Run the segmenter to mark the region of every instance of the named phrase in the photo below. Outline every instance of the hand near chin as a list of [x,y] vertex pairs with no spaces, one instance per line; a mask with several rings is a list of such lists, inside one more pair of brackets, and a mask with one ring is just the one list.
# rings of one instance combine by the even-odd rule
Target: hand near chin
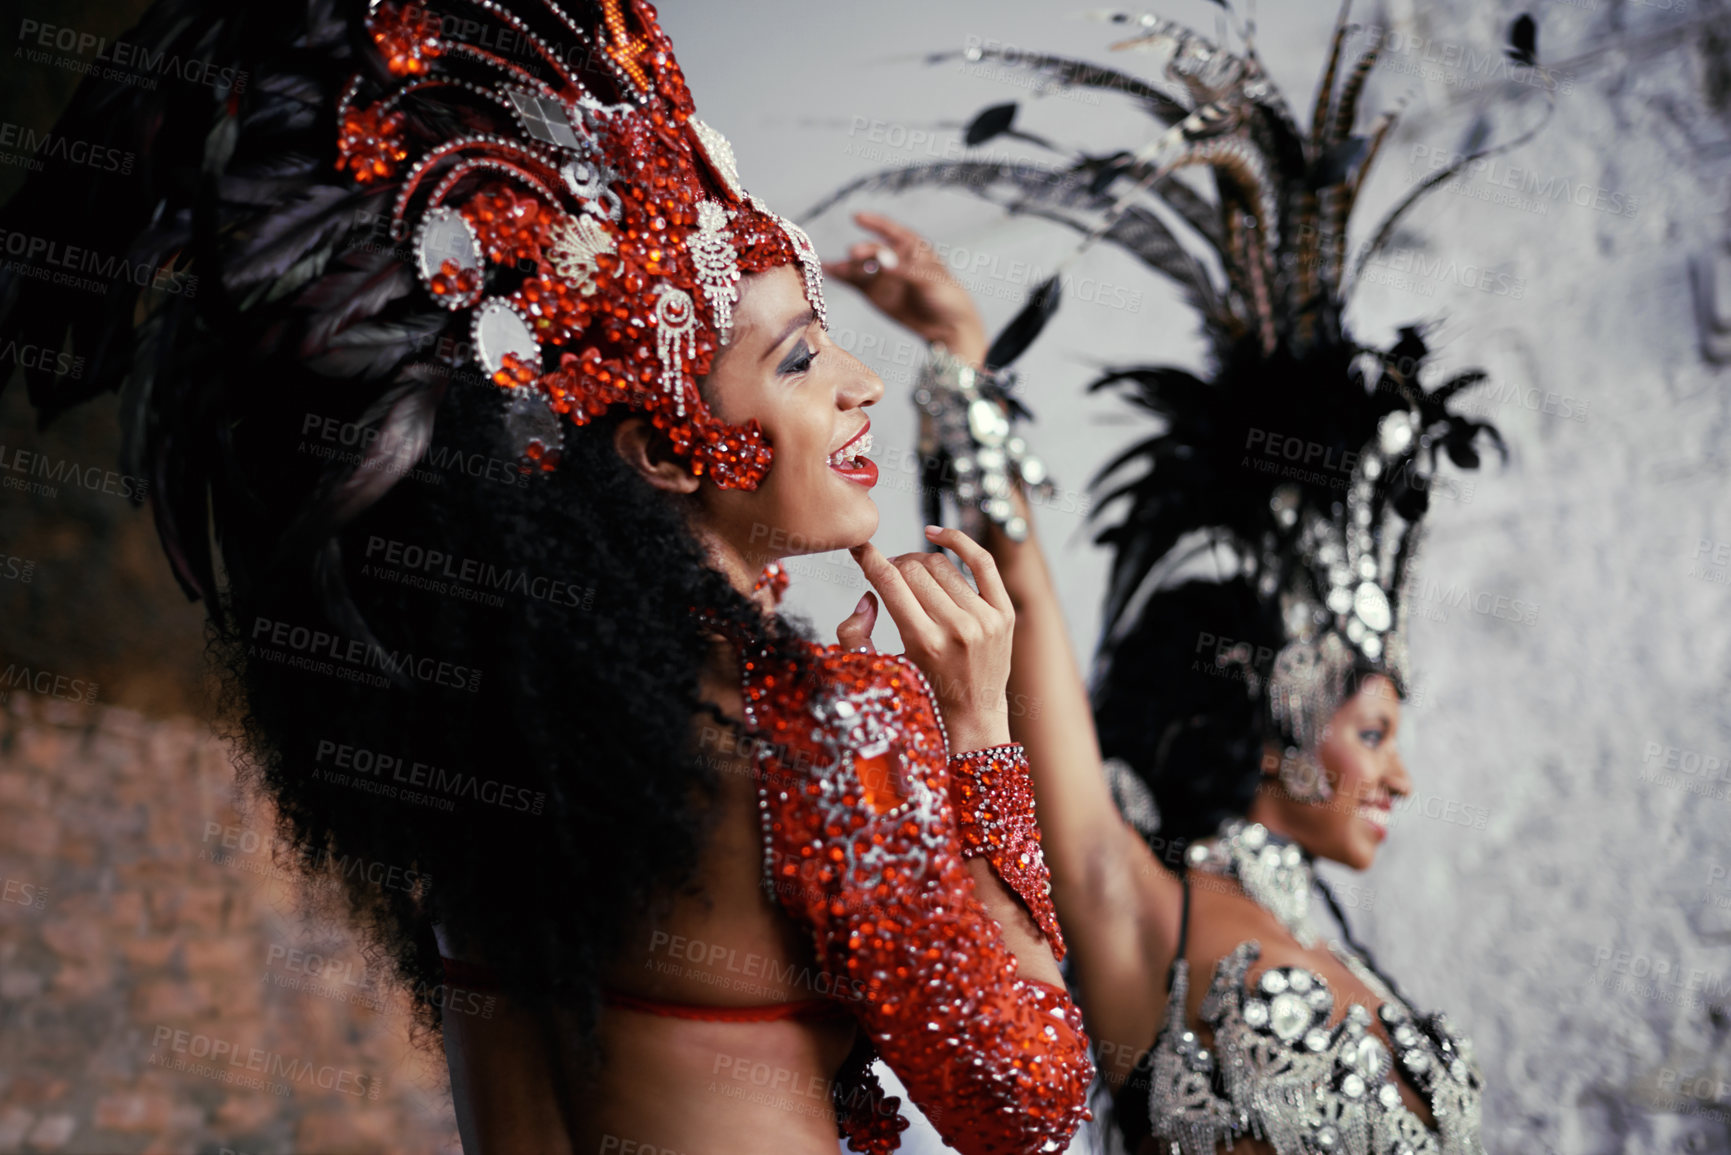
[[[956,566],[941,553],[915,552],[888,559],[870,542],[849,551],[898,627],[909,659],[927,676],[947,728],[952,754],[1010,742],[1006,695],[1015,613],[990,553],[957,529],[927,530],[929,539],[953,551],[972,571],[980,587],[977,593]],[[877,606],[869,592],[856,610],[837,630],[841,645],[848,648],[869,647]]]
[[881,237],[881,241],[852,244],[848,260],[825,262],[823,271],[858,288],[879,311],[928,341],[942,341],[955,355],[973,363],[982,359],[987,347],[984,325],[969,293],[952,275],[926,238],[889,218],[865,212],[856,214],[854,221]]

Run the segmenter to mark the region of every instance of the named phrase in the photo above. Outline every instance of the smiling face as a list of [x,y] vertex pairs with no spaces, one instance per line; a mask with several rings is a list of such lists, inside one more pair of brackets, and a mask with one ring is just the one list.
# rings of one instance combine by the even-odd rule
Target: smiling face
[[883,397],[884,385],[878,376],[833,343],[812,312],[798,269],[783,265],[742,279],[731,342],[716,358],[702,385],[703,396],[719,419],[737,425],[756,418],[773,448],[773,462],[765,479],[753,492],[701,484],[694,493],[705,526],[733,547],[753,570],[776,557],[846,548],[868,541],[878,526],[878,510],[869,493],[877,478],[877,466],[863,455],[870,449],[868,407]]
[[1392,681],[1383,675],[1370,675],[1360,683],[1358,691],[1339,706],[1325,728],[1317,752],[1334,797],[1321,803],[1298,802],[1267,777],[1252,814],[1261,822],[1290,837],[1316,857],[1330,859],[1358,869],[1369,868],[1387,834],[1393,800],[1411,793],[1412,785],[1395,744],[1401,710],[1399,696]]

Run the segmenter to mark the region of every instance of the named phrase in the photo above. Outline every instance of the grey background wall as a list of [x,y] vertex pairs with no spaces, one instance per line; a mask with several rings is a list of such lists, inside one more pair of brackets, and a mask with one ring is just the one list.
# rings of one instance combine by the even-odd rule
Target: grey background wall
[[[1731,1150],[1731,710],[1731,378],[1712,361],[1691,284],[1692,262],[1731,316],[1726,179],[1731,169],[1731,20],[1723,3],[1692,0],[1518,4],[1447,0],[1357,7],[1360,20],[1393,29],[1395,47],[1371,86],[1366,112],[1405,104],[1406,116],[1366,196],[1375,211],[1458,147],[1481,109],[1502,135],[1542,112],[1540,93],[1497,63],[1510,21],[1523,10],[1538,18],[1540,55],[1558,74],[1554,119],[1536,141],[1437,195],[1415,215],[1357,299],[1351,320],[1364,339],[1385,340],[1406,320],[1436,321],[1445,366],[1483,365],[1496,383],[1472,404],[1505,431],[1512,458],[1440,491],[1417,584],[1411,642],[1419,678],[1401,741],[1418,785],[1380,862],[1357,884],[1359,929],[1418,1001],[1445,1009],[1474,1036],[1489,1082],[1487,1143],[1491,1151],[1602,1153]],[[1091,145],[1144,141],[1150,129],[1110,96],[1036,95],[1010,73],[917,57],[989,39],[1152,71],[1157,59],[1104,52],[1118,30],[1073,18],[1069,4],[892,0],[867,7],[778,1],[739,7],[670,0],[661,6],[705,118],[733,139],[748,186],[784,211],[799,211],[854,175],[953,154],[960,124],[985,105],[1020,98],[1028,127]],[[1097,463],[1149,427],[1082,389],[1098,364],[1137,358],[1195,363],[1193,320],[1161,285],[1112,253],[1086,259],[1054,325],[1024,363],[1026,397],[1040,419],[1030,436],[1070,495],[1039,511],[1079,656],[1093,651],[1105,560],[1084,527],[1079,496]],[[904,217],[942,244],[995,326],[1069,247],[1057,230],[948,193],[858,204]],[[904,457],[914,428],[908,393],[918,351],[843,287],[831,291],[834,336],[883,374],[890,391],[874,416],[882,472],[880,546],[917,549],[919,518]],[[1261,54],[1290,101],[1307,114],[1336,6],[1311,0],[1259,9]],[[843,553],[798,560],[790,600],[830,630],[865,588]],[[860,233],[840,211],[807,223],[820,249],[835,255]],[[1210,31],[1217,8],[1196,0],[1157,9]]]

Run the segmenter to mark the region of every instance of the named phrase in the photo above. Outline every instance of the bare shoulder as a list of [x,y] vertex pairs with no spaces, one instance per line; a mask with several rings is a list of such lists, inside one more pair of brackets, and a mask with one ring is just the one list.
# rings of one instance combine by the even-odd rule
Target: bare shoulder
[[1255,985],[1266,971],[1288,968],[1305,970],[1322,979],[1334,997],[1331,1020],[1344,1015],[1349,1004],[1358,1003],[1374,1010],[1379,1000],[1321,941],[1309,946],[1300,943],[1281,921],[1253,901],[1233,883],[1210,875],[1192,874],[1193,907],[1187,955],[1193,975],[1199,978],[1191,988],[1191,1011],[1195,1015],[1218,966],[1247,942],[1255,943],[1258,951],[1243,975],[1247,985]]

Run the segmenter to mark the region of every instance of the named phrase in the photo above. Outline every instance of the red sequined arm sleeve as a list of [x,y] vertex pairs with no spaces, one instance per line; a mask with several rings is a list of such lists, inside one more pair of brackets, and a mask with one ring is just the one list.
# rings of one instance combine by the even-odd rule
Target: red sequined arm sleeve
[[[1080,1014],[1063,990],[1018,977],[1018,963],[978,898],[963,859],[949,790],[946,741],[923,676],[905,658],[844,652],[814,651],[823,676],[807,691],[747,668],[747,720],[760,739],[755,755],[764,826],[766,882],[783,908],[812,931],[819,959],[871,1041],[948,1144],[965,1155],[1061,1151],[1088,1114],[1085,1103],[1094,1071]],[[890,1151],[901,1124],[892,1114],[888,1121],[859,1120],[847,1128],[855,1151]]]
[[1044,860],[1031,777],[1023,746],[1019,742],[956,754],[948,762],[950,798],[957,817],[963,858],[985,857],[999,878],[1020,897],[1059,961],[1067,950],[1050,896],[1050,874]]

